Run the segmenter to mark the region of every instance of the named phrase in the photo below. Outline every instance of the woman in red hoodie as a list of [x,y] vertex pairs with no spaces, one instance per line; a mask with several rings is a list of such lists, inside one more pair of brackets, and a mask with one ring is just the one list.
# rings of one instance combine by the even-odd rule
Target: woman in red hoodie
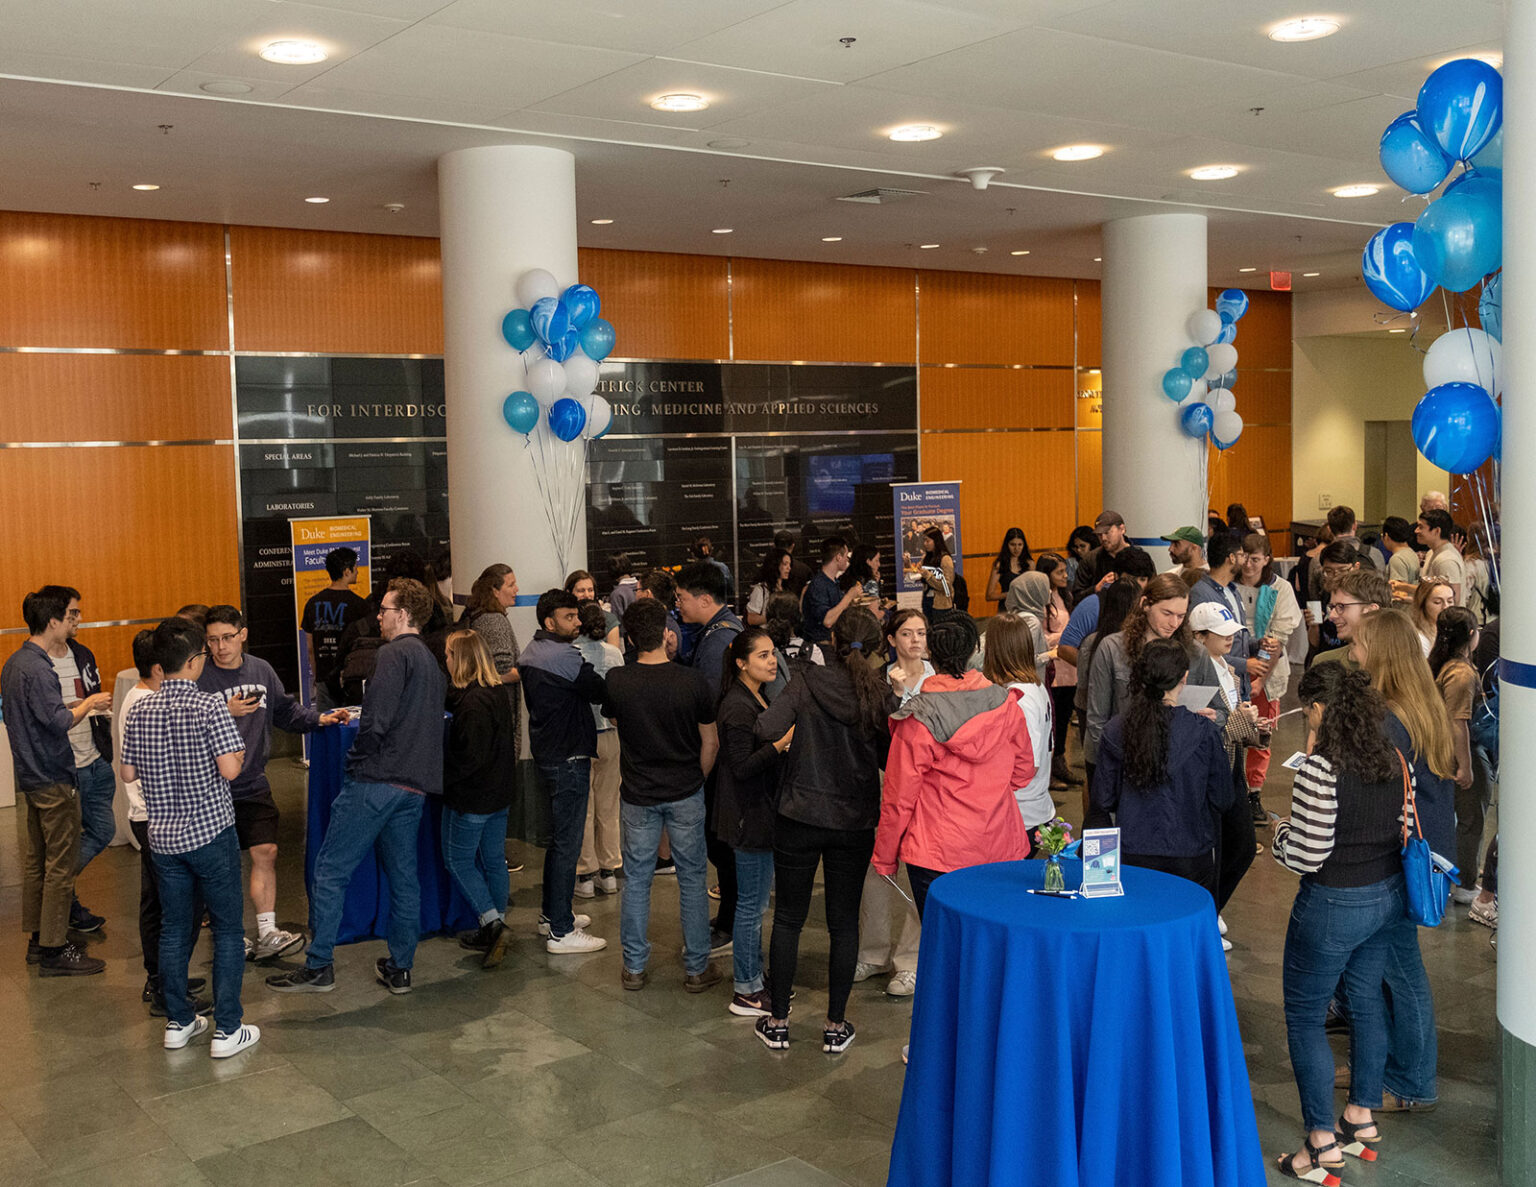
[[899,860],[906,863],[918,914],[922,916],[930,884],[943,873],[975,865],[1023,859],[1031,849],[1013,790],[1028,785],[1036,769],[1026,718],[1017,708],[1018,691],[998,687],[967,666],[980,641],[972,619],[958,614],[930,626],[928,636],[929,658],[935,669],[918,693],[892,715],[892,737],[872,865],[878,874],[893,876]]

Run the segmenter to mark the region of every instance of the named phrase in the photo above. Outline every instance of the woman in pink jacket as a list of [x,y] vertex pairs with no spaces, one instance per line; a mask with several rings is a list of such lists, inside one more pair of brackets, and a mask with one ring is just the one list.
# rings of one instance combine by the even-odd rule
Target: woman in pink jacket
[[928,636],[929,658],[935,669],[920,692],[892,715],[892,737],[872,865],[878,874],[894,876],[898,860],[906,863],[918,914],[922,914],[930,884],[943,873],[973,865],[1024,859],[1031,849],[1013,791],[1028,784],[1037,770],[1026,720],[1017,707],[1018,692],[996,686],[966,666],[980,643],[976,628],[969,616],[957,615],[930,626]]

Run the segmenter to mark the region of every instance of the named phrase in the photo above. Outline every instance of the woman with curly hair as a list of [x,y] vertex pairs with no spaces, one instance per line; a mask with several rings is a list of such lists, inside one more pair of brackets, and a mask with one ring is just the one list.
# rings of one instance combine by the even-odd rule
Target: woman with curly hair
[[1133,670],[1127,706],[1110,721],[1101,740],[1086,827],[1108,827],[1112,822],[1120,827],[1125,863],[1181,876],[1217,895],[1216,820],[1238,801],[1221,729],[1211,720],[1176,705],[1176,698],[1188,680],[1190,655],[1177,639],[1155,639],[1144,646]]

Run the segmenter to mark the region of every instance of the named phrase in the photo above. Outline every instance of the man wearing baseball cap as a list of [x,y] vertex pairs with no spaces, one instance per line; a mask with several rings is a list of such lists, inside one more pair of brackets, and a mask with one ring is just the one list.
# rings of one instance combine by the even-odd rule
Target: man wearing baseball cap
[[1170,558],[1174,563],[1174,570],[1187,567],[1203,569],[1207,567],[1204,557],[1205,536],[1196,526],[1181,526],[1160,538],[1169,544],[1168,550]]
[[1100,543],[1079,566],[1071,592],[1074,605],[1090,594],[1115,577],[1114,560],[1130,550],[1142,551],[1130,543],[1123,517],[1117,512],[1106,508],[1095,520],[1094,531]]

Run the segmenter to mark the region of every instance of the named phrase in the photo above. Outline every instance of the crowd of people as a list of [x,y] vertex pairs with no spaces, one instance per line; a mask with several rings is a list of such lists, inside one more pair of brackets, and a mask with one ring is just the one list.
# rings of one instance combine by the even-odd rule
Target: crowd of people
[[[555,957],[604,950],[581,901],[618,894],[622,988],[647,988],[653,880],[676,877],[686,992],[705,993],[725,978],[715,959],[731,956],[729,1009],[770,1049],[788,1048],[799,947],[819,873],[831,950],[821,1048],[835,1055],[855,1040],[847,1005],[853,983],[882,974],[893,996],[915,991],[921,920],[933,881],[954,869],[1039,855],[1043,829],[1063,825],[1056,795],[1081,784],[1083,824],[1119,827],[1124,862],[1189,879],[1209,891],[1223,947],[1233,946],[1221,914],[1273,828],[1272,855],[1302,877],[1285,944],[1285,1014],[1307,1137],[1280,1173],[1320,1182],[1350,1153],[1369,1158],[1380,1139],[1373,1112],[1435,1105],[1435,1010],[1404,897],[1399,847],[1405,814],[1461,872],[1457,895],[1475,922],[1497,927],[1497,842],[1482,844],[1497,792],[1497,591],[1488,566],[1431,491],[1415,527],[1389,518],[1378,540],[1361,540],[1349,508],[1334,507],[1316,545],[1283,575],[1267,536],[1242,508],[1163,534],[1174,568],[1162,574],[1114,510],[1073,531],[1066,550],[1034,555],[1021,528],[1005,533],[986,586],[997,613],[978,627],[943,523],[903,543],[903,554],[923,553],[923,607],[898,607],[880,590],[880,550],[830,535],[806,565],[793,534],[779,532],[743,596],[706,539],[677,573],[612,559],[605,603],[587,570],[538,595],[534,636],[520,641],[508,615],[520,588],[510,564],[485,567],[459,606],[415,554],[397,554],[369,599],[356,595],[357,554],[338,548],[326,561],[331,582],[303,611],[315,701],[304,705],[247,646],[246,622],[236,606],[189,606],[133,639],[136,681],[116,713],[116,756],[143,862],[140,919],[146,999],[174,1050],[211,1028],[214,1057],[234,1055],[260,1038],[239,1006],[243,963],[305,952],[301,964],[266,978],[275,993],[331,992],[346,888],[363,857],[376,852],[389,882],[387,947],[374,972],[389,993],[408,994],[420,926],[417,838],[429,798],[441,801],[443,862],[478,922],[456,939],[494,969],[509,950],[508,813],[517,793],[523,717],[549,825],[537,929]],[[27,824],[22,907],[29,959],[45,977],[102,971],[77,939],[103,922],[73,896],[75,875],[111,840],[114,742],[96,660],[77,638],[81,593],[48,585],[24,599],[29,641],[4,665],[0,686]],[[360,703],[358,731],[315,863],[307,939],[276,924],[278,811],[265,771],[273,727],[299,733],[349,721]],[[1293,675],[1309,738],[1285,817],[1264,806],[1271,741]],[[1349,1104],[1334,1125],[1328,1029],[1350,1029]],[[213,935],[212,985],[187,977],[191,947],[205,917]],[[245,936],[244,895],[255,910],[256,936]]]

